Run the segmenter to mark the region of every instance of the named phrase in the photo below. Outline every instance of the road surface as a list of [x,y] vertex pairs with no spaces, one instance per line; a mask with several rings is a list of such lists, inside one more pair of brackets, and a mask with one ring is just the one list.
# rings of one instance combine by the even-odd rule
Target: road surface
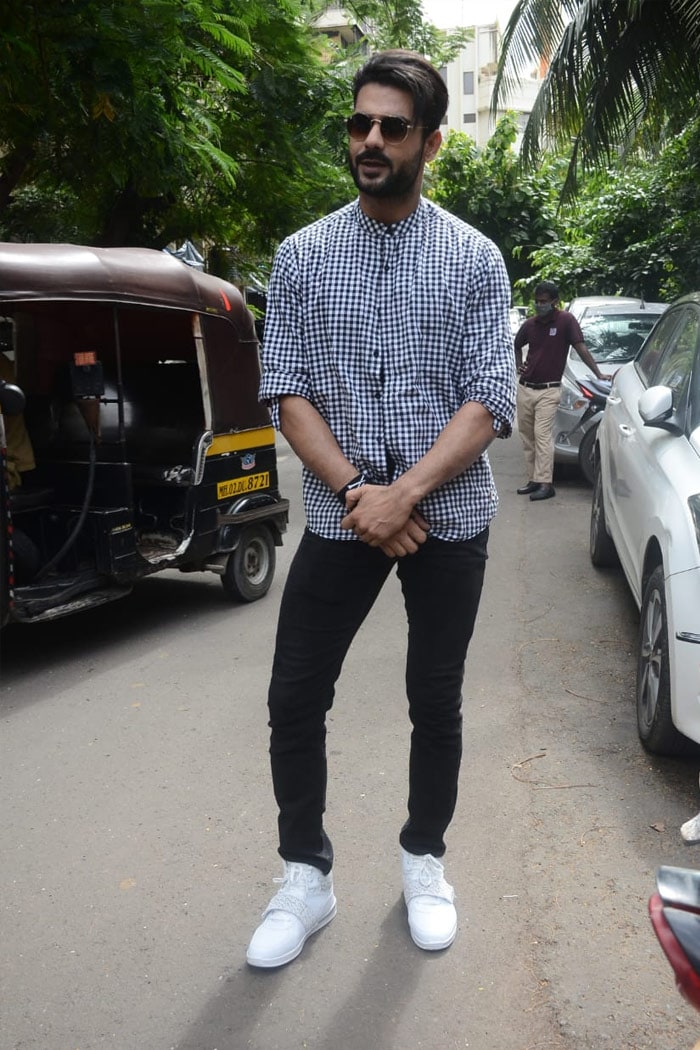
[[423,954],[409,940],[401,897],[397,836],[405,814],[408,730],[403,691],[404,624],[398,588],[392,578],[350,652],[330,720],[328,826],[336,851],[337,917],[290,966],[275,972],[252,972],[243,961],[246,944],[280,872],[268,771],[265,698],[277,609],[285,572],[302,524],[298,463],[284,444],[280,449],[283,490],[292,500],[293,520],[270,595],[251,607],[227,604],[217,578],[170,575],[146,580],[128,600],[53,624],[10,629],[3,635],[0,841],[2,874],[0,1040],[2,1050],[472,1050],[692,1050],[700,1019],[678,994],[645,912],[659,863],[691,864],[700,857],[682,845],[678,826],[699,808],[698,763],[649,758],[637,744],[633,701],[635,610],[620,574],[593,571],[586,553],[590,489],[572,475],[559,480],[556,499],[536,504],[514,493],[523,480],[518,436],[491,450],[502,505],[492,531],[486,587],[465,680],[465,747],[458,812],[449,833],[446,871],[457,892],[459,927],[456,943],[445,953]]

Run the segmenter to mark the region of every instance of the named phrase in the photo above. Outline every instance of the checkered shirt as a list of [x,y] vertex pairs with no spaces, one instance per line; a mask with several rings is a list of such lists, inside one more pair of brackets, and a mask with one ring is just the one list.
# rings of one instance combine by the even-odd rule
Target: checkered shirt
[[[473,228],[422,197],[415,212],[392,227],[370,219],[356,201],[286,239],[278,249],[271,278],[262,355],[263,371],[259,398],[269,404],[275,426],[279,428],[279,397],[294,394],[308,399],[325,419],[345,455],[369,483],[388,485],[424,456],[453,415],[468,401],[481,402],[493,416],[495,429],[509,435],[515,407],[514,353],[509,322],[510,288],[503,260],[495,245]],[[485,453],[469,469],[426,496],[418,508],[430,525],[431,535],[449,541],[465,540],[484,530],[497,510],[497,496],[488,457]],[[322,537],[351,541],[357,538],[339,525],[345,512],[335,493],[304,467],[303,492],[308,528]]]

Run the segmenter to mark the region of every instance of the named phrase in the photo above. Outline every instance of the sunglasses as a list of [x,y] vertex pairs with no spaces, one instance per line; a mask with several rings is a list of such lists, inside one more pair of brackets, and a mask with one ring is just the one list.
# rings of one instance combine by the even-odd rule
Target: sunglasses
[[374,124],[379,124],[382,138],[387,144],[399,144],[405,141],[410,131],[415,127],[423,127],[411,123],[402,117],[396,116],[373,117],[361,112],[355,112],[346,121],[347,132],[352,140],[359,141],[366,139],[369,135]]

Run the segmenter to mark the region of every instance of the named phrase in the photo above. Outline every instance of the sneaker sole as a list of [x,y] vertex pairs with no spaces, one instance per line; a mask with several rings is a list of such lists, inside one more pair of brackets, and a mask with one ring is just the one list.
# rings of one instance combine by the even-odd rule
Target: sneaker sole
[[335,900],[331,909],[327,915],[321,918],[315,926],[304,935],[300,942],[287,952],[280,956],[264,959],[256,958],[247,953],[246,958],[249,965],[256,968],[276,968],[284,965],[292,961],[299,956],[308,938],[330,923],[337,913],[337,908]]
[[427,951],[434,951],[443,950],[449,947],[455,939],[457,930],[455,928],[448,937],[439,942],[422,942],[410,931],[413,942],[421,949]]

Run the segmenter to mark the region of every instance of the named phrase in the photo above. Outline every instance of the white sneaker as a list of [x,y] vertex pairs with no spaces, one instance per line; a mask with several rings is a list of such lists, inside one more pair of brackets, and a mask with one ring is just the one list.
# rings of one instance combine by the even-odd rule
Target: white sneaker
[[248,947],[246,958],[251,966],[269,968],[277,967],[288,963],[299,955],[308,937],[331,921],[336,916],[336,900],[333,890],[332,874],[325,875],[317,868],[308,864],[284,861],[284,877],[273,880],[282,884],[263,914],[263,921],[256,930]]
[[456,936],[457,922],[453,887],[445,881],[443,864],[431,854],[413,855],[402,849],[402,859],[404,894],[408,910],[408,920],[412,939],[417,946],[425,950],[440,950],[448,947]]

